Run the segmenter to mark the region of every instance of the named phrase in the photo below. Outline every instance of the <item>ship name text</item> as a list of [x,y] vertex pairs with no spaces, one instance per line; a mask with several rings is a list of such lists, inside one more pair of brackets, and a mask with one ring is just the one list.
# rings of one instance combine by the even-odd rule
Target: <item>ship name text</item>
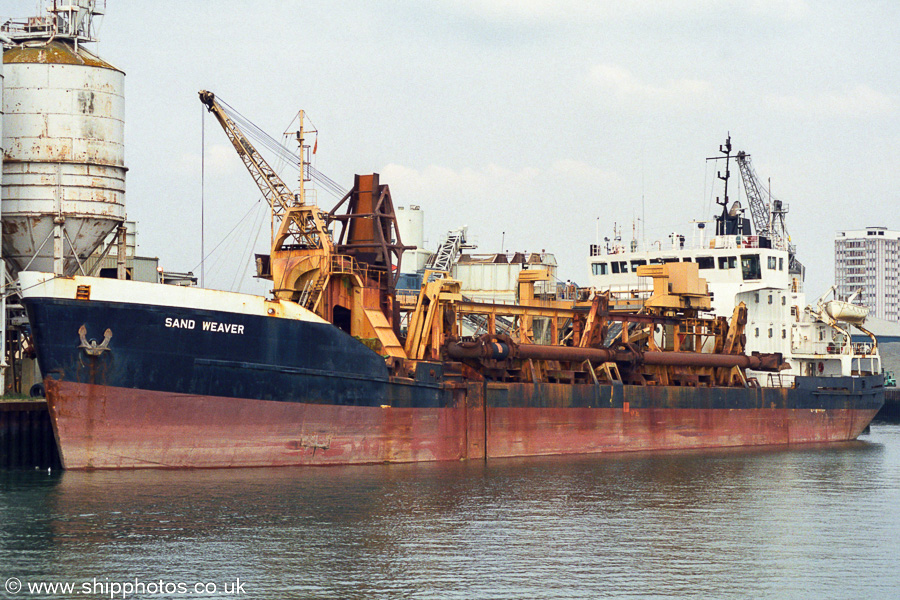
[[[202,321],[200,327],[202,331],[228,333],[240,335],[244,335],[244,325],[211,321]],[[165,320],[165,327],[169,328],[190,329],[192,330],[197,328],[197,322],[193,319],[167,317]]]

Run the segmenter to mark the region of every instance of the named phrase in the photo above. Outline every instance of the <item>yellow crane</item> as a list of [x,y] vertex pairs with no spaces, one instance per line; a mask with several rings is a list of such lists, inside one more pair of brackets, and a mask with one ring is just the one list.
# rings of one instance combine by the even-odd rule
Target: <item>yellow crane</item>
[[[273,293],[277,299],[297,302],[342,329],[368,343],[384,354],[396,358],[406,358],[396,334],[396,309],[394,290],[400,254],[407,248],[400,243],[393,206],[388,186],[379,184],[377,174],[356,176],[355,184],[331,212],[325,212],[316,206],[306,203],[302,177],[298,193],[293,193],[248,139],[233,117],[243,118],[206,90],[199,92],[200,100],[216,118],[271,208],[272,222],[272,242],[270,256],[257,257],[257,274],[274,282]],[[343,226],[337,243],[330,229],[334,223]],[[308,170],[301,153],[301,171],[304,175]],[[301,114],[301,129],[297,135],[302,144],[303,135]],[[347,207],[344,215],[336,212],[343,206]]]
[[[212,92],[203,90],[199,92],[200,100],[220,124],[269,205],[271,209],[272,229],[271,257],[275,257],[278,253],[290,248],[314,249],[320,251],[320,262],[325,263],[334,252],[334,245],[328,226],[328,215],[316,206],[305,204],[302,183],[298,194],[293,193],[251,143]],[[276,295],[295,292],[285,277],[288,271],[257,262],[258,275],[274,281]],[[298,136],[302,139],[302,119]]]

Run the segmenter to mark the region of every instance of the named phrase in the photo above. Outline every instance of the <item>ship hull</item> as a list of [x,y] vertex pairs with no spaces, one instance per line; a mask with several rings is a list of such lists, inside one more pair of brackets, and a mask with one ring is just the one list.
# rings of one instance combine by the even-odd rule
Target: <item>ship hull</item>
[[141,390],[47,380],[47,397],[65,469],[168,467],[230,467],[349,464],[456,460],[466,455],[462,446],[465,438],[459,435],[465,421],[461,411],[444,408],[390,408],[268,401]]
[[223,299],[208,290],[165,291],[162,303],[146,304],[147,293],[160,298],[157,288],[142,289],[126,299],[120,291],[135,283],[77,278],[65,280],[23,282],[25,302],[45,378],[48,405],[65,469],[228,467],[352,464],[433,461],[544,455],[793,444],[850,440],[859,436],[884,402],[880,377],[800,377],[793,388],[717,388],[607,384],[475,382],[444,376],[442,363],[420,363],[412,378],[391,377],[382,357],[335,327],[303,312],[285,316],[283,307],[235,294]]
[[[467,385],[466,402],[443,408],[354,407],[179,394],[46,380],[51,415],[65,469],[246,467],[417,462],[526,456],[795,444],[854,440],[871,421],[878,409],[830,408],[663,408],[647,406],[587,407],[497,406],[477,400],[515,394],[520,384]],[[660,389],[661,394],[672,396],[672,390]]]

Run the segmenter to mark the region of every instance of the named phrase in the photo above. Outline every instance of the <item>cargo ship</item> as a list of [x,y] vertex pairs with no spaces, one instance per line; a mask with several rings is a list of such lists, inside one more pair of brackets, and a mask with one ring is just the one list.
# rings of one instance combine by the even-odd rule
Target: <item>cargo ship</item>
[[[329,213],[305,201],[302,176],[299,191],[291,191],[272,170],[212,93],[203,91],[200,100],[217,119],[273,209],[272,252],[256,256],[257,275],[274,283],[271,297],[98,278],[22,272],[18,281],[45,379],[47,402],[65,469],[225,467],[353,464],[501,458],[522,456],[792,444],[849,440],[860,435],[884,402],[881,375],[796,375],[788,386],[761,385],[754,373],[779,373],[789,368],[780,352],[746,352],[747,304],[738,302],[729,316],[712,316],[709,290],[695,263],[641,265],[635,274],[652,283],[652,293],[639,299],[585,292],[572,301],[547,292],[547,272],[529,268],[520,273],[517,305],[468,301],[445,271],[428,271],[415,302],[402,307],[395,290],[403,251],[389,188],[376,175],[357,175],[353,187]],[[478,336],[462,336],[462,324],[475,318],[484,332]],[[303,128],[296,135],[304,153]],[[498,331],[499,320],[513,325]]]

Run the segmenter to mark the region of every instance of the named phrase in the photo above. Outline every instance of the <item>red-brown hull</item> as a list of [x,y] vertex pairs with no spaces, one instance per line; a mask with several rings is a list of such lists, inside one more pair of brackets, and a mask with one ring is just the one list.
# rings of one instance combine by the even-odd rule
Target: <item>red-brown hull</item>
[[828,410],[758,408],[744,409],[644,408],[640,409],[530,408],[508,408],[488,410],[489,457],[684,449],[792,444],[851,440],[859,436],[877,412],[870,410],[838,409]]
[[319,465],[432,461],[542,455],[788,444],[855,439],[874,416],[874,410],[837,409],[607,408],[485,407],[478,393],[470,389],[467,399],[452,407],[426,408],[401,408],[293,403],[168,393],[47,380],[49,405],[65,469],[224,467]]

